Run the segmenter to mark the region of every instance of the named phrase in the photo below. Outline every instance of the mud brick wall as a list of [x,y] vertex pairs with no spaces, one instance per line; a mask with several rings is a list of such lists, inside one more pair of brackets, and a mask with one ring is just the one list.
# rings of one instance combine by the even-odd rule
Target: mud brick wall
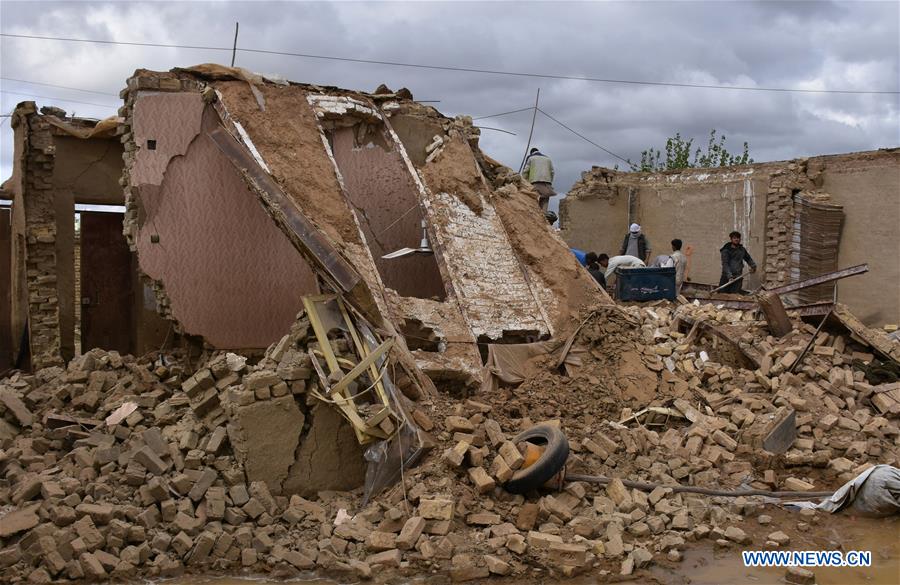
[[35,369],[63,364],[60,352],[59,301],[57,286],[56,219],[52,178],[55,152],[50,124],[37,115],[27,115],[24,121],[27,125],[24,165],[24,190],[27,196],[23,197],[25,220],[26,250],[25,254],[30,340],[32,364]]
[[655,173],[628,173],[597,167],[583,173],[561,204],[562,237],[573,247],[616,255],[629,221],[638,221],[652,242],[653,255],[669,252],[669,239],[678,237],[694,248],[689,273],[695,282],[717,282],[719,273],[718,249],[727,239],[728,232],[735,229],[744,233],[744,241],[762,271],[744,280],[744,288],[774,287],[812,276],[812,267],[795,253],[795,240],[809,234],[810,226],[796,225],[795,194],[810,195],[844,207],[837,262],[838,269],[868,262],[871,272],[838,282],[838,298],[870,325],[883,325],[900,321],[900,299],[894,293],[900,274],[900,263],[883,260],[883,250],[895,249],[896,226],[900,219],[900,148],[713,169],[688,169]]
[[537,303],[510,244],[499,218],[491,205],[483,203],[482,213],[478,215],[459,198],[445,193],[436,193],[432,204],[435,215],[442,219],[439,237],[444,243],[447,261],[454,276],[454,284],[474,334],[495,339],[501,338],[504,331],[532,331],[546,333],[549,329],[535,309]]

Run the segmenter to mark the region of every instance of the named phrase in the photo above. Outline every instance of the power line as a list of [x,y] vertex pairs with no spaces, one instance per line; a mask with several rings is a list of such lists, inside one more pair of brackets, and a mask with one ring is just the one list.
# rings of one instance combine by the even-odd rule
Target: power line
[[633,166],[633,163],[590,139],[565,124],[540,108],[536,108],[539,112],[556,123],[587,142],[626,163],[630,166]]
[[26,93],[3,90],[0,90],[0,94],[5,94],[16,95],[38,99],[75,103],[85,105],[99,106],[107,108],[118,109],[118,106],[109,104],[102,104],[61,98],[49,96],[43,96]]
[[0,80],[10,81],[15,82],[50,87],[64,89],[94,94],[114,97],[118,98],[118,94],[112,93],[102,92],[67,86],[52,84],[20,79],[5,77],[0,77]]
[[474,117],[471,119],[478,120],[499,117],[511,114],[534,110],[534,106],[530,106],[528,107],[519,109],[500,113],[496,114]]
[[26,39],[49,40],[103,44],[164,48],[176,48],[198,50],[207,50],[232,51],[231,47],[222,47],[200,46],[153,43],[132,42],[90,39],[84,39],[31,35],[0,33],[0,37],[21,38]]
[[[451,66],[444,66],[381,60],[355,58],[282,51],[246,48],[239,47],[235,50],[251,53],[297,57],[302,58],[423,69],[547,79],[583,81],[616,84],[743,91],[822,94],[858,94],[899,95],[900,91],[812,89],[741,86],[648,81],[563,75],[557,75]],[[32,39],[117,45],[200,50],[233,51],[234,47],[225,47],[148,43],[56,37],[47,36],[0,33],[0,37]]]

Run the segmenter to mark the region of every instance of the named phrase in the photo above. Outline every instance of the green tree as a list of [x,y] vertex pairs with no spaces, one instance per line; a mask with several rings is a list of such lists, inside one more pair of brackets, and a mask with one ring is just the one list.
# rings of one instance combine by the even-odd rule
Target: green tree
[[641,152],[641,160],[638,164],[628,161],[632,171],[648,172],[689,168],[702,168],[721,167],[753,163],[753,159],[749,155],[749,146],[747,142],[743,142],[743,151],[739,154],[733,154],[728,151],[725,145],[726,138],[724,134],[716,138],[717,132],[714,128],[710,133],[709,141],[705,153],[699,146],[694,152],[693,161],[691,157],[694,138],[686,140],[678,133],[667,139],[665,147],[665,159],[662,151],[652,147]]

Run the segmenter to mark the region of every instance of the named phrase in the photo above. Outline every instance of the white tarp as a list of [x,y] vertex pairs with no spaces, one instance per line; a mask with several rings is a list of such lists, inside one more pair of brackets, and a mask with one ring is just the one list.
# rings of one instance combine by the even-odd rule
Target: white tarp
[[844,511],[863,516],[882,517],[900,514],[900,469],[889,465],[881,464],[867,469],[841,487],[831,496],[820,503],[807,502],[790,502],[785,505],[801,508],[820,509],[833,513]]

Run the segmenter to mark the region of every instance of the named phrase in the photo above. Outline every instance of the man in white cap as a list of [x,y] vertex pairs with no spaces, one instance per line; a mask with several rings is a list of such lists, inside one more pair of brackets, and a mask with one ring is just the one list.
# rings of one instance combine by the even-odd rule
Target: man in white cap
[[649,261],[651,249],[650,243],[648,239],[641,231],[641,226],[636,223],[632,223],[623,241],[620,251],[620,255],[626,255],[635,257],[639,259],[646,265]]

